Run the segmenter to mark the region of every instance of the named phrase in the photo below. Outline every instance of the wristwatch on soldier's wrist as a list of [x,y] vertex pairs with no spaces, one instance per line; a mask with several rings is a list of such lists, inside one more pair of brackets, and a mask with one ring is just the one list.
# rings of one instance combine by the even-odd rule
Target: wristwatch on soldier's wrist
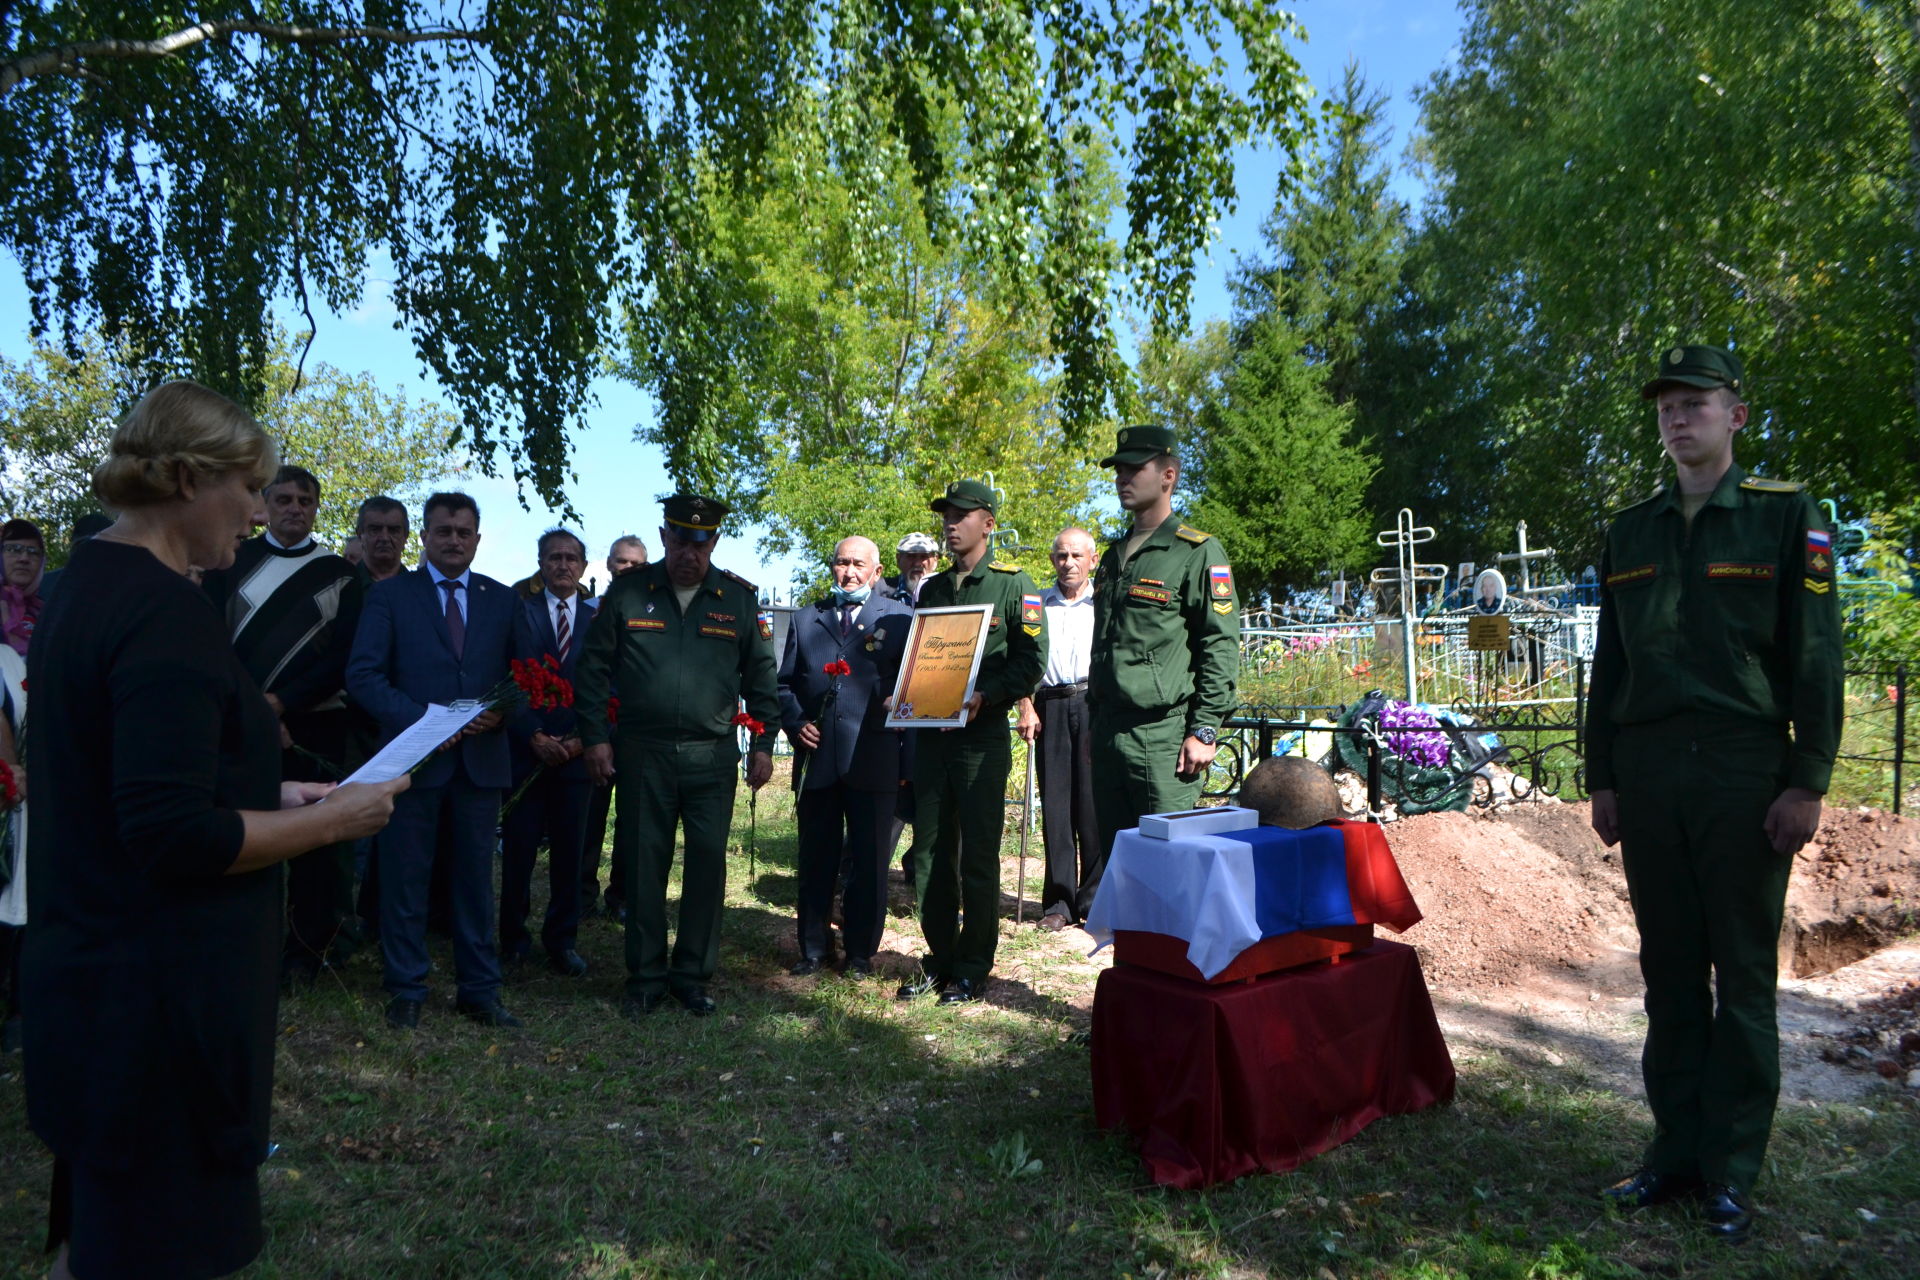
[[1190,731],[1190,736],[1199,741],[1204,745],[1211,746],[1216,745],[1217,734],[1215,729],[1208,727],[1200,727]]

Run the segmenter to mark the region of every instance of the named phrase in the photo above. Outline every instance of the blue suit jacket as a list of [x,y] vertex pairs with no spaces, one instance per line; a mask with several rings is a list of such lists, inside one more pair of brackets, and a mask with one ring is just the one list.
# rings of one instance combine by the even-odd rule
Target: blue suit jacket
[[865,603],[846,639],[840,636],[838,610],[825,600],[797,612],[790,627],[778,681],[783,727],[798,748],[798,732],[802,724],[819,719],[829,689],[835,680],[822,671],[827,663],[845,659],[852,673],[839,679],[839,690],[822,729],[822,744],[807,767],[805,786],[809,791],[838,781],[855,790],[895,792],[905,777],[902,750],[904,731],[885,729],[882,701],[891,695],[905,650],[913,612],[899,601],[875,591]]
[[[474,572],[470,575],[462,658],[456,661],[446,623],[443,596],[424,567],[375,584],[367,595],[345,676],[348,694],[379,723],[383,740],[389,740],[418,719],[431,703],[445,705],[460,699],[484,697],[509,676],[516,602],[509,586]],[[415,774],[414,788],[441,786],[452,779],[456,752],[475,786],[504,788],[512,784],[507,737],[503,731],[469,736],[454,751],[437,753]]]
[[[570,632],[568,651],[561,654],[544,588],[530,596],[523,591],[515,592],[517,608],[514,621],[514,658],[540,661],[550,654],[560,661],[559,675],[572,685],[576,677],[576,665],[597,606],[590,600],[579,597],[575,623]],[[515,784],[526,777],[539,763],[529,744],[534,732],[544,732],[553,738],[563,738],[576,732],[577,710],[570,706],[535,712],[529,707],[514,717],[508,726]],[[586,780],[584,757],[578,757],[556,770],[557,776]]]

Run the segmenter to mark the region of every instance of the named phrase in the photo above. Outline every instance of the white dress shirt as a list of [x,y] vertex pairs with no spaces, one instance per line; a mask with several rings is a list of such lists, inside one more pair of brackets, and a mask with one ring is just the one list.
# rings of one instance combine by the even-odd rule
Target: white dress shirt
[[1088,679],[1094,623],[1094,593],[1089,585],[1083,586],[1081,597],[1072,601],[1066,598],[1056,584],[1045,589],[1041,595],[1047,629],[1048,657],[1041,687],[1076,683]]
[[470,570],[450,579],[449,575],[443,573],[428,560],[426,565],[435,588],[435,593],[439,597],[438,606],[440,612],[444,614],[446,597],[448,593],[441,589],[439,584],[449,580],[458,581],[461,589],[451,593],[459,609],[463,623],[471,620],[467,597],[471,591]]

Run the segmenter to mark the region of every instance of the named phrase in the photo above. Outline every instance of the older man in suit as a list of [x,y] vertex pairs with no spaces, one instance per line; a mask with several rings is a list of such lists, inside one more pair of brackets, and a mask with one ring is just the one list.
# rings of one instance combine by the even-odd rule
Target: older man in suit
[[[586,772],[573,706],[521,711],[508,725],[516,801],[503,823],[503,865],[500,910],[500,946],[504,961],[515,965],[529,954],[532,941],[527,928],[532,874],[540,839],[548,841],[549,899],[540,937],[552,971],[566,977],[584,977],[588,965],[575,949],[582,910],[581,879],[585,821],[592,787]],[[586,559],[583,541],[565,528],[548,530],[539,540],[539,569],[533,590],[519,593],[514,645],[518,658],[552,665],[560,677],[571,683],[595,606],[578,589]]]
[[[500,970],[493,940],[492,858],[499,807],[512,773],[500,714],[488,711],[420,768],[379,843],[384,984],[389,993],[386,1020],[396,1028],[417,1027],[430,967],[425,938],[428,887],[437,839],[443,826],[450,830],[457,1010],[482,1026],[521,1026],[499,1002]],[[386,739],[414,723],[431,705],[484,697],[508,677],[517,604],[509,586],[470,570],[480,537],[478,505],[464,493],[436,493],[423,505],[424,566],[375,584],[367,596],[347,673],[348,692],[377,720]]]
[[851,871],[843,912],[847,974],[869,975],[883,930],[892,817],[902,777],[902,732],[885,728],[883,702],[895,684],[913,614],[908,606],[877,587],[880,571],[878,547],[863,536],[839,542],[831,564],[832,592],[793,619],[779,675],[782,726],[797,750],[795,778],[799,835],[798,961],[789,972],[800,977],[818,973],[830,958],[828,918],[843,852],[850,855]]

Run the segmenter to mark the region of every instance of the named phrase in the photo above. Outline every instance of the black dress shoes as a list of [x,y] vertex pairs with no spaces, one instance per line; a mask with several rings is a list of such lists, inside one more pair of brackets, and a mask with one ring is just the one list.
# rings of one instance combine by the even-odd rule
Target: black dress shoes
[[1700,1191],[1701,1183],[1697,1178],[1659,1172],[1644,1167],[1631,1175],[1603,1189],[1600,1194],[1603,1199],[1625,1210],[1637,1210],[1681,1199],[1691,1199]]
[[843,971],[844,975],[850,978],[871,977],[874,972],[872,958],[864,957],[849,957],[845,962]]
[[622,1003],[620,1011],[623,1017],[631,1021],[639,1021],[644,1019],[655,1011],[666,999],[665,992],[649,992],[638,996],[627,997]]
[[672,997],[680,1003],[689,1015],[703,1017],[715,1013],[717,1009],[716,1002],[702,989],[695,987],[682,987],[671,990]]
[[497,1000],[484,1004],[456,1001],[456,1010],[462,1016],[482,1026],[500,1028],[519,1028],[525,1025],[509,1012]]
[[585,976],[588,971],[588,964],[574,949],[568,949],[548,953],[548,965],[550,970],[558,975],[577,978]]
[[900,985],[896,992],[896,1000],[907,1001],[926,995],[936,995],[944,993],[950,981],[947,977],[923,973],[919,976]]
[[416,1029],[419,1024],[422,1002],[404,997],[395,997],[388,1002],[385,1011],[385,1019],[388,1025],[396,1029]]
[[941,992],[938,1001],[940,1005],[956,1005],[970,1002],[983,998],[985,979],[975,980],[960,978],[949,981]]
[[1702,1210],[1711,1234],[1729,1243],[1739,1243],[1747,1238],[1753,1222],[1753,1210],[1750,1202],[1745,1195],[1736,1188],[1723,1184],[1708,1184],[1700,1190]]
[[800,977],[813,976],[821,972],[823,965],[818,958],[804,957],[789,968],[788,972],[790,976]]

